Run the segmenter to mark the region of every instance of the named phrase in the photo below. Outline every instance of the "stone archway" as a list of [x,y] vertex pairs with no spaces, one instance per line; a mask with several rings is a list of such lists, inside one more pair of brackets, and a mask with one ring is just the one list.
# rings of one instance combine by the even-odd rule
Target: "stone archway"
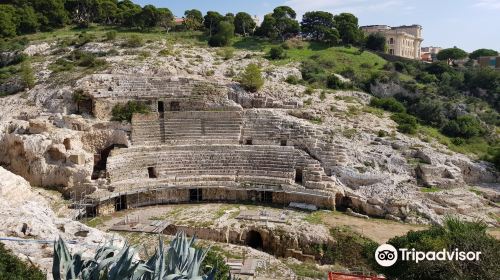
[[247,232],[245,240],[245,245],[246,245],[255,249],[262,250],[264,249],[262,236],[261,235],[258,231],[253,230],[249,230],[251,231]]

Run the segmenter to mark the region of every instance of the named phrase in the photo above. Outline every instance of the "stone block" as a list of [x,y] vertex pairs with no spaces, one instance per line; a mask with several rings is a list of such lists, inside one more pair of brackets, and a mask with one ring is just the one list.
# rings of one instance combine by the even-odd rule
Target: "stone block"
[[85,158],[83,154],[74,154],[70,155],[69,158],[68,158],[70,162],[77,165],[81,165],[85,164]]

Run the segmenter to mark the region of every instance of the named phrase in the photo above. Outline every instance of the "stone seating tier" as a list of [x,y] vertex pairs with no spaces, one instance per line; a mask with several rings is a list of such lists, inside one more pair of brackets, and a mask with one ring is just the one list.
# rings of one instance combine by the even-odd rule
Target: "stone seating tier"
[[[149,179],[151,171],[158,180],[165,180],[172,183],[205,181],[206,176],[215,176],[212,178],[230,178],[229,181],[238,182],[242,181],[257,182],[269,184],[292,184],[295,180],[296,169],[302,170],[304,182],[318,182],[325,179],[323,169],[318,162],[310,158],[303,152],[292,147],[266,146],[217,145],[205,146],[167,146],[163,145],[154,147],[136,146],[132,148],[113,150],[107,162],[107,171],[112,184],[122,181]],[[154,169],[148,171],[148,167]]]

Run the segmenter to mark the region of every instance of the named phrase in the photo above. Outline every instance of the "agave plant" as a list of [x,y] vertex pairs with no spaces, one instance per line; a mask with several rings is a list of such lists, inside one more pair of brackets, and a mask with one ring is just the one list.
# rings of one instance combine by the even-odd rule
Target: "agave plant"
[[121,250],[114,246],[112,241],[103,245],[97,249],[95,256],[91,259],[84,260],[79,252],[73,255],[69,251],[64,241],[60,238],[54,244],[54,252],[52,273],[55,280],[67,280],[71,279],[92,280],[106,279],[113,280],[214,280],[215,270],[213,270],[207,275],[200,275],[200,267],[209,249],[203,249],[193,248],[195,238],[188,239],[184,233],[178,233],[171,242],[169,247],[165,251],[162,237],[159,238],[159,245],[156,249],[155,254],[149,258],[146,262],[139,260],[135,261],[135,249],[126,243]]

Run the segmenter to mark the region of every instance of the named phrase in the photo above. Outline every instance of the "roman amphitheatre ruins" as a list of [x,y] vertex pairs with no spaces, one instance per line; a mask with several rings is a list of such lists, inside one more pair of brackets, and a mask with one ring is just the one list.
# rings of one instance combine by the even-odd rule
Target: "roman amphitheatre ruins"
[[[100,72],[54,79],[48,64],[60,57],[55,44],[42,43],[30,45],[24,52],[38,59],[34,66],[39,83],[30,91],[0,99],[0,120],[1,206],[0,237],[52,239],[59,235],[78,242],[75,248],[83,250],[109,236],[104,230],[121,227],[132,231],[127,219],[136,219],[135,228],[143,226],[145,231],[171,234],[182,229],[205,239],[240,248],[255,247],[277,257],[292,257],[300,261],[321,258],[311,245],[336,243],[329,233],[329,225],[349,225],[348,219],[364,225],[363,233],[380,232],[380,224],[398,234],[433,223],[441,223],[445,215],[454,215],[467,220],[481,219],[495,229],[498,225],[498,199],[499,175],[491,165],[451,151],[435,141],[427,141],[397,132],[393,121],[386,115],[375,115],[366,109],[370,96],[360,91],[338,91],[320,98],[320,91],[304,94],[305,86],[285,83],[284,79],[291,75],[301,76],[297,65],[272,65],[257,52],[242,50],[229,59],[222,58],[212,49],[174,44],[171,56],[156,55],[167,43],[159,41],[147,44],[139,49],[153,53],[142,60],[120,48],[119,55],[105,57],[110,66]],[[240,72],[250,63],[260,63],[265,70],[265,87],[257,93],[246,92],[228,75],[228,71]],[[36,244],[8,244],[16,253],[36,259],[44,268],[49,265],[50,249]],[[146,105],[148,113],[134,113],[130,123],[112,121],[113,107],[130,101]],[[84,46],[89,52],[106,52],[114,47],[108,43],[90,43]],[[106,220],[95,229],[79,222],[81,218]],[[315,212],[326,218],[328,224],[307,222]],[[440,192],[421,192],[422,186],[440,186]],[[74,91],[86,97],[76,104],[72,98]],[[393,236],[381,234],[376,242],[383,242]],[[389,136],[376,135],[379,130],[387,131]],[[185,222],[198,216],[198,221]]]

